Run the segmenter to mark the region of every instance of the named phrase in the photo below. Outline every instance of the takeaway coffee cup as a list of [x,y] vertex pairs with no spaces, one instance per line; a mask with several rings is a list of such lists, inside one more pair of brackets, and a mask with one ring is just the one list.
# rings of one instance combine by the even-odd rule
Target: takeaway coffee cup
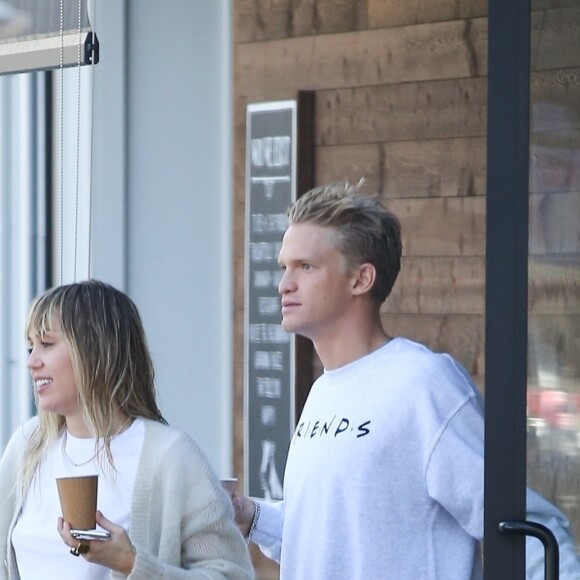
[[230,497],[235,493],[238,481],[238,479],[236,478],[221,478],[220,481],[222,486],[226,491]]
[[98,475],[89,475],[90,476],[56,478],[62,513],[64,520],[69,523],[72,529],[81,530],[94,530],[96,526],[97,494],[98,486]]
[[222,486],[230,498],[233,507],[236,514],[241,510],[242,505],[240,497],[236,494],[237,490],[238,478],[221,478],[220,481]]

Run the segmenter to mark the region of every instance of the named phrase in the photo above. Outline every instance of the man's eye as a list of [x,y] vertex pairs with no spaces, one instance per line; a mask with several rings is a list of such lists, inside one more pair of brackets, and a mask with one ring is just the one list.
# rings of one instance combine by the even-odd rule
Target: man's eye
[[302,264],[302,269],[305,270],[309,270],[311,269],[311,265],[306,263]]

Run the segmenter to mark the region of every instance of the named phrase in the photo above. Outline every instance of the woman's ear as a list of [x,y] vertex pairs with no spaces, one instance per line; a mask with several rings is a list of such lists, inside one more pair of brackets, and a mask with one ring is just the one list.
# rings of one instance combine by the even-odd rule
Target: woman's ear
[[361,295],[370,292],[376,280],[376,268],[370,263],[363,263],[356,268],[353,273],[353,283],[352,290],[354,295]]

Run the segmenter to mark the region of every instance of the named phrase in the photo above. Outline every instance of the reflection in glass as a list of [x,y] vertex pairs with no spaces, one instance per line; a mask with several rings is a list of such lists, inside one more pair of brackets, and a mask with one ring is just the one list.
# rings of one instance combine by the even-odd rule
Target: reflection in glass
[[580,157],[580,0],[565,2],[536,2],[535,6],[544,8],[532,12],[532,41],[530,167],[529,343],[528,361],[528,483],[560,508],[570,519],[577,544],[580,536]]

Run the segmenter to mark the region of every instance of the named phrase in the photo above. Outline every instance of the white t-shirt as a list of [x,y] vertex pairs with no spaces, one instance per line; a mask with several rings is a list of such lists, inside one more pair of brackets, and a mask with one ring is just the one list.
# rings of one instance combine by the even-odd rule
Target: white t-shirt
[[57,578],[61,580],[101,580],[109,577],[110,569],[86,561],[83,557],[73,557],[57,531],[57,518],[62,514],[56,484],[57,477],[99,474],[97,507],[105,517],[128,530],[130,526],[130,510],[137,469],[144,438],[144,423],[137,418],[127,430],[112,439],[111,448],[116,472],[112,472],[107,460],[101,461],[92,457],[95,453],[95,440],[78,438],[68,434],[62,435],[49,450],[40,463],[28,491],[12,535],[12,541],[15,551],[20,576],[22,580],[37,580],[41,578]]

